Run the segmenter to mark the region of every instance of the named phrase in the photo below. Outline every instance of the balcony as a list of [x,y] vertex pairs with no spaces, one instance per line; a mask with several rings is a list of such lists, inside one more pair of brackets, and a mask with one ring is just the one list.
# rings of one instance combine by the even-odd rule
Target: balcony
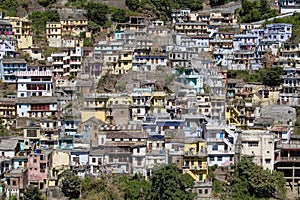
[[281,144],[277,144],[276,147],[279,149],[299,149],[300,152],[300,144],[289,144],[279,143]]
[[207,162],[201,162],[203,163],[199,163],[199,165],[184,165],[183,168],[186,169],[197,171],[200,170],[207,170]]
[[68,144],[64,145],[66,144],[61,144],[60,147],[60,149],[65,150],[72,150],[73,148],[73,144]]
[[296,156],[298,157],[294,156],[290,156],[292,157],[280,157],[275,160],[275,163],[282,162],[300,162],[300,157]]
[[207,156],[207,152],[205,151],[195,152],[197,151],[186,151],[184,155],[186,156],[184,157],[203,157]]

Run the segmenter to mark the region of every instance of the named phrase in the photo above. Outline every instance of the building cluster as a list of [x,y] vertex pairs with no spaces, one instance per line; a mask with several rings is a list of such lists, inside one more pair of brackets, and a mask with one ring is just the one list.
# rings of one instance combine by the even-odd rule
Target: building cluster
[[[253,157],[254,162],[265,169],[283,171],[294,192],[299,180],[299,153],[300,137],[295,133],[296,111],[295,107],[299,104],[299,43],[289,42],[293,28],[291,24],[243,24],[238,24],[234,12],[235,4],[230,7],[197,12],[186,10],[173,10],[171,24],[159,20],[150,21],[140,16],[130,16],[128,22],[114,24],[112,35],[90,47],[83,47],[83,42],[73,37],[86,32],[88,23],[80,11],[73,11],[71,15],[64,11],[60,12],[61,17],[60,22],[46,22],[46,37],[49,47],[59,47],[59,51],[50,53],[46,58],[40,48],[33,46],[31,22],[25,18],[7,17],[0,20],[0,76],[2,88],[0,102],[0,112],[1,128],[8,131],[19,131],[22,136],[6,137],[0,139],[0,171],[3,183],[1,192],[8,197],[15,195],[20,199],[27,185],[34,185],[49,196],[55,196],[57,190],[60,186],[61,173],[65,170],[72,170],[79,176],[110,174],[134,174],[139,173],[148,179],[156,167],[162,164],[176,164],[181,171],[190,175],[196,181],[193,189],[200,199],[211,198],[212,185],[208,173],[208,166],[229,167],[244,156]],[[282,84],[277,87],[269,87],[257,82],[246,82],[242,79],[227,78],[228,70],[245,70],[254,71],[268,66],[269,61],[273,65],[284,67],[285,75],[281,76]],[[29,54],[32,59],[40,62],[28,62],[20,56],[17,50],[21,50]],[[107,87],[113,80],[105,81],[106,78],[112,76],[121,78],[113,89]]]

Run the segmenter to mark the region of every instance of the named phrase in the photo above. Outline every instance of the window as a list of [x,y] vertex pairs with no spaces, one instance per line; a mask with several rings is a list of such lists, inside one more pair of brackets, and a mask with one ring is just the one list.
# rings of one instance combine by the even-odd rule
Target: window
[[137,153],[140,153],[140,149],[138,147],[137,149]]
[[22,166],[22,161],[19,161],[19,166]]
[[141,163],[142,159],[143,158],[137,158],[137,165],[140,166],[142,165],[142,161]]
[[95,163],[96,162],[96,158],[92,158],[92,163]]
[[32,161],[35,163],[38,161],[35,159]]
[[210,161],[214,161],[214,157],[212,156],[210,157],[209,158]]
[[13,180],[12,183],[13,186],[16,186],[17,184],[15,180]]
[[271,159],[265,159],[266,164],[270,164],[271,163]]
[[199,194],[202,194],[202,189],[197,190],[199,191]]
[[208,189],[205,189],[205,194],[208,194]]
[[217,151],[218,149],[218,145],[216,144],[214,144],[212,148],[212,150]]
[[251,141],[248,142],[248,147],[257,147],[258,146],[258,142],[256,141],[249,142]]
[[222,161],[222,157],[220,156],[218,156],[217,159],[218,161]]

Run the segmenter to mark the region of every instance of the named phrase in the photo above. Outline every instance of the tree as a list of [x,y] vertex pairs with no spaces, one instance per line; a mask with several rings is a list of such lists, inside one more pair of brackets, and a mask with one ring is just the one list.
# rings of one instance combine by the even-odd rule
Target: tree
[[126,22],[126,17],[127,19],[126,12],[122,9],[118,9],[112,13],[111,20],[115,22],[122,23]]
[[124,193],[124,199],[127,200],[139,200],[146,199],[147,195],[151,185],[150,186],[150,182],[144,179],[141,174],[137,174],[132,177],[129,178],[125,176],[123,176],[119,179],[123,179],[121,182],[121,187]]
[[89,1],[87,5],[86,6],[87,14],[86,12],[86,16],[90,22],[91,21],[92,21],[97,24],[101,26],[104,26],[106,24],[108,11],[108,6],[104,4],[100,3],[94,3],[93,1]]
[[87,177],[82,181],[82,189],[81,191],[82,195],[82,199],[87,199],[91,200],[95,199],[108,200],[119,200],[123,199],[123,197],[122,193],[119,189],[118,185],[114,182],[114,177],[110,175],[101,175],[101,176],[97,178]]
[[284,71],[282,67],[270,67],[272,68],[261,69],[260,72],[260,76],[264,85],[271,86],[280,86],[282,82],[282,80],[280,76],[284,74]]
[[38,2],[41,6],[46,7],[51,4],[55,3],[57,1],[55,0],[38,0]]
[[237,15],[239,21],[242,22],[247,22],[245,23],[257,21],[270,18],[276,16],[276,10],[271,9],[269,5],[268,4],[267,0],[253,0],[255,1],[242,0],[242,8],[239,8],[235,10],[235,12]]
[[62,186],[61,188],[64,195],[70,198],[78,199],[80,195],[81,185],[81,178],[74,174],[74,173],[70,171],[66,171],[63,173]]
[[234,169],[234,174],[231,182],[232,190],[231,197],[234,199],[261,199],[263,198],[268,199],[270,198],[285,199],[286,195],[286,191],[285,186],[286,182],[282,173],[281,172],[266,170],[252,162],[252,158],[247,158],[243,157],[241,161],[235,164]]
[[45,32],[46,24],[46,22],[59,22],[60,19],[59,16],[58,12],[53,10],[49,10],[51,11],[43,11],[45,12],[37,11],[33,12],[29,15],[29,19],[32,20],[32,24],[33,32],[36,34],[41,34]]
[[150,199],[156,200],[181,199],[190,200],[194,199],[195,195],[191,192],[186,190],[193,188],[194,184],[193,178],[189,175],[180,173],[180,172],[176,165],[165,165],[153,171],[153,175],[150,178],[151,186],[149,194]]
[[38,188],[34,186],[31,185],[25,190],[24,195],[24,200],[42,200],[42,194]]

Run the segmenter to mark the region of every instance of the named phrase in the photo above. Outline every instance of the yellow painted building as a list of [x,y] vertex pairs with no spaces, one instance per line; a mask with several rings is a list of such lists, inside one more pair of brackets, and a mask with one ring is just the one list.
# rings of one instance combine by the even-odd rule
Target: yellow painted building
[[167,96],[165,92],[155,92],[152,94],[151,101],[151,105],[153,114],[154,113],[160,114],[161,113],[166,113],[166,108],[165,108],[167,100],[166,98]]
[[76,36],[83,32],[87,31],[88,21],[86,18],[82,17],[83,18],[69,18],[61,19],[60,22],[62,26],[62,35],[71,35]]
[[69,151],[63,150],[56,150],[51,153],[50,171],[49,172],[48,186],[52,186],[53,187],[58,185],[59,174],[60,176],[64,171],[69,169],[70,167],[70,156]]
[[93,117],[95,117],[101,121],[109,123],[110,122],[110,118],[111,117],[107,116],[107,112],[109,109],[108,105],[109,97],[108,95],[100,94],[90,94],[86,96],[85,95],[84,100],[83,109],[81,113],[81,117],[82,121],[85,121]]
[[132,51],[123,51],[119,53],[118,57],[118,61],[113,64],[112,67],[113,67],[112,72],[114,74],[124,74],[128,72],[132,67]]
[[14,99],[6,98],[0,98],[0,118],[2,122],[2,125],[8,129],[10,129],[13,124],[14,120],[16,117],[16,101]]
[[26,18],[27,17],[22,18],[18,17],[7,17],[9,16],[3,18],[7,20],[12,24],[12,29],[15,36],[18,41],[18,48],[21,49],[28,48],[32,47],[33,43],[32,32],[32,21]]
[[185,140],[184,149],[184,156],[183,173],[186,174],[186,173],[190,175],[195,181],[206,181],[208,177],[207,155],[206,144],[205,140],[201,138],[196,138],[192,137],[194,138],[188,138]]

